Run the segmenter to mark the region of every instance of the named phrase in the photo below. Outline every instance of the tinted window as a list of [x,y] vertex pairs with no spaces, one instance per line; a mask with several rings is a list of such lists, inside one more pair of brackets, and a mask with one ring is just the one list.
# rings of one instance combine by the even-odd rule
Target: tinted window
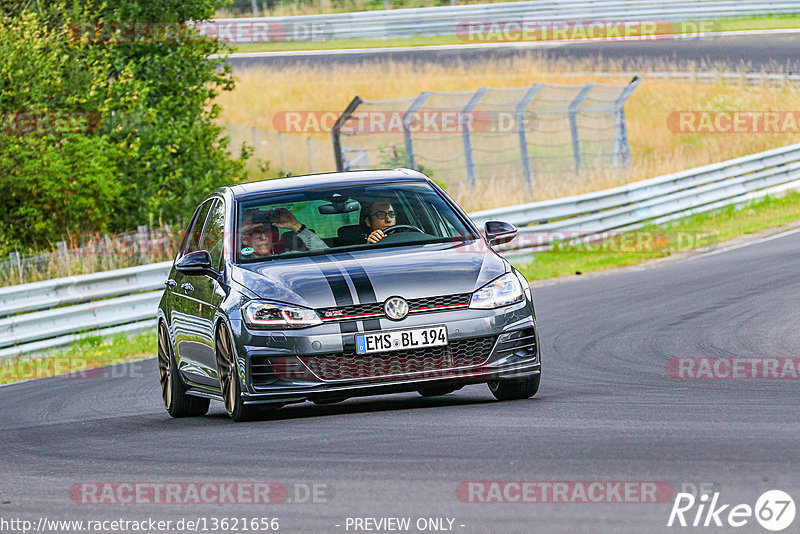
[[214,200],[209,200],[202,205],[198,214],[195,219],[189,238],[184,247],[182,254],[191,252],[201,250],[200,246],[203,228],[209,211],[214,203]]
[[[347,249],[426,244],[477,238],[462,219],[438,192],[425,183],[387,183],[366,186],[348,187],[268,196],[240,203],[237,215],[237,261],[244,263],[297,255],[322,254]],[[376,230],[387,231],[377,243],[367,243],[367,237]],[[293,230],[301,227],[300,234]],[[392,229],[395,225],[403,228]]]
[[225,215],[225,204],[221,201],[217,201],[207,220],[204,236],[202,240],[201,247],[209,252],[211,257],[211,265],[216,269],[220,269],[223,247],[223,243]]

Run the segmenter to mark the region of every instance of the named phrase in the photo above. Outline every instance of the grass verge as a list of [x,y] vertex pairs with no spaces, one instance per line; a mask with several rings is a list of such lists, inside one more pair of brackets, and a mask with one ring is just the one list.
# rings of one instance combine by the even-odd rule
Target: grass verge
[[[267,52],[344,49],[410,47],[442,45],[479,44],[482,40],[470,40],[456,35],[438,36],[426,36],[422,35],[408,38],[380,39],[341,39],[325,41],[287,41],[239,44],[235,46],[235,52]],[[717,32],[751,30],[785,29],[800,28],[800,15],[766,15],[764,16],[724,19],[713,21],[695,21],[671,24],[660,30],[657,34],[673,34],[690,35],[699,32]]]
[[[60,349],[56,349],[40,354],[0,359],[0,385],[37,378],[72,379],[88,380],[121,375],[117,370],[102,369],[105,366],[157,356],[157,339],[154,328],[152,332],[131,335],[119,334],[104,338],[100,336],[90,336]],[[131,367],[128,372],[141,374],[141,369]]]
[[634,231],[622,233],[593,243],[564,242],[550,251],[535,253],[530,263],[517,263],[517,268],[531,281],[588,273],[641,264],[652,260],[699,249],[712,249],[723,242],[742,236],[773,228],[778,228],[800,220],[800,193],[791,193],[781,197],[767,197],[747,204],[740,208],[732,206],[712,212],[693,215],[661,226],[650,226]]

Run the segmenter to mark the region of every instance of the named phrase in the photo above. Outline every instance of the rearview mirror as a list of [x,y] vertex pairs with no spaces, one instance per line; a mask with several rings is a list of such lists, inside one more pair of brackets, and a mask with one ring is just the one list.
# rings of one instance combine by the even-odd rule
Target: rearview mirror
[[500,221],[489,221],[485,223],[485,235],[490,245],[494,245],[507,243],[516,238],[518,231],[516,227],[512,224]]
[[211,268],[211,258],[209,252],[203,250],[192,252],[185,255],[177,262],[175,266],[178,271],[184,274],[191,275],[218,274]]
[[359,202],[355,201],[338,202],[334,202],[330,204],[321,205],[317,208],[320,214],[336,214],[353,212],[359,210],[361,206]]

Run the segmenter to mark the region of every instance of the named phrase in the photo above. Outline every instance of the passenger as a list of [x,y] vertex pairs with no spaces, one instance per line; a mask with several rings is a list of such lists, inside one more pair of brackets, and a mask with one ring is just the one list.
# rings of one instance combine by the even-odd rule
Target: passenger
[[251,223],[242,227],[241,234],[241,243],[242,247],[240,251],[241,255],[248,258],[259,258],[269,256],[273,254],[273,244],[278,242],[278,230],[266,223]]
[[[256,210],[249,210],[243,214],[242,241],[243,251],[248,251],[253,257],[262,257],[285,251],[320,250],[328,248],[327,244],[318,237],[315,232],[299,222],[294,214],[286,208],[280,208],[263,212]],[[279,239],[278,228],[291,230]],[[253,251],[249,251],[252,247]]]

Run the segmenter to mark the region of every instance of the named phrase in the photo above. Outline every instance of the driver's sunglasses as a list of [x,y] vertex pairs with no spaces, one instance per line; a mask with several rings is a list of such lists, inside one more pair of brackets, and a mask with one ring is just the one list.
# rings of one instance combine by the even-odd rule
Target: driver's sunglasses
[[389,218],[393,219],[397,216],[395,211],[377,211],[372,214],[373,217],[376,217],[382,219]]

